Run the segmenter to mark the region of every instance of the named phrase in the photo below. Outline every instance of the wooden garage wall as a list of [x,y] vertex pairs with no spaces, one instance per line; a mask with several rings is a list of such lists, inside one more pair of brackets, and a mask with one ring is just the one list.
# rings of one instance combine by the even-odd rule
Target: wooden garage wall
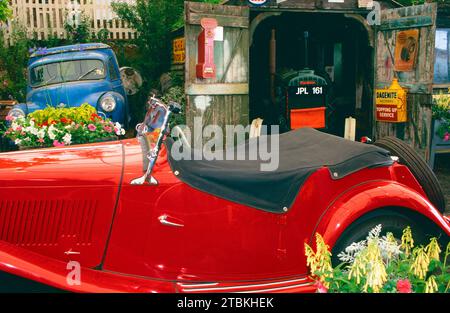
[[377,139],[386,136],[395,136],[408,142],[427,159],[429,158],[429,150],[431,138],[432,112],[432,90],[434,71],[434,61],[436,18],[436,4],[422,5],[382,11],[381,24],[378,28],[375,41],[376,51],[376,70],[375,74],[376,88],[384,88],[390,85],[394,76],[394,66],[389,50],[394,54],[396,38],[399,31],[407,29],[419,28],[419,48],[415,70],[410,72],[398,72],[399,81],[402,86],[409,88],[408,103],[408,122],[399,124],[380,122],[375,122],[375,132]]
[[[249,35],[248,31],[249,21],[249,7],[214,5],[210,4],[186,2],[185,9],[186,67],[186,93],[187,97],[186,120],[189,127],[193,129],[195,117],[203,117],[203,125],[218,125],[222,127],[226,125],[249,125],[249,102],[248,95],[249,65]],[[214,18],[218,21],[218,25],[224,27],[224,36],[223,41],[215,41],[215,62],[217,69],[217,77],[213,79],[197,79],[196,70],[198,46],[198,36],[202,30],[200,23],[201,19],[206,17]]]

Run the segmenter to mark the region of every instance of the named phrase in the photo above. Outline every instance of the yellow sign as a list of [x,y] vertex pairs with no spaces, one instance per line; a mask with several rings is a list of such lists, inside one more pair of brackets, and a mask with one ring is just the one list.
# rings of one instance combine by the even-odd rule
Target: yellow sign
[[185,39],[182,37],[181,37],[173,40],[173,57],[172,57],[174,65],[175,64],[180,64],[185,63]]
[[394,79],[392,85],[387,89],[376,89],[376,117],[377,121],[386,122],[398,123],[407,121],[407,94],[406,90],[402,88],[399,84],[397,79]]

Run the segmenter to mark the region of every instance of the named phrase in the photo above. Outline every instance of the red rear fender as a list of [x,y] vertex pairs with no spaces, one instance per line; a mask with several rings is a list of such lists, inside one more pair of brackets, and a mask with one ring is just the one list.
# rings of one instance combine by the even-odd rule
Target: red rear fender
[[359,218],[368,213],[381,208],[394,207],[401,207],[419,213],[433,222],[443,230],[446,234],[450,236],[450,223],[427,199],[416,191],[404,185],[391,181],[373,181],[352,187],[345,193],[332,202],[320,219],[315,232],[322,234],[325,240],[329,245],[333,246],[345,230],[354,222]]

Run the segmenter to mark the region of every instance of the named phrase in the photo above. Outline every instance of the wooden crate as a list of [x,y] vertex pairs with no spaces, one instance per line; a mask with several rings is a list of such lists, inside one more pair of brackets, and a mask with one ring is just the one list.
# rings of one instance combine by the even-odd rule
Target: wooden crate
[[0,121],[6,120],[5,119],[6,116],[13,106],[17,104],[17,101],[13,100],[0,100]]

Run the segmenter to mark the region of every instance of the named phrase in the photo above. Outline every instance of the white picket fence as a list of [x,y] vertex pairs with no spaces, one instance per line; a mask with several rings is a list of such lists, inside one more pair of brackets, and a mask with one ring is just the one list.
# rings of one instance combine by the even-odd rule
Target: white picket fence
[[[43,40],[48,39],[50,35],[65,39],[67,35],[64,29],[64,25],[66,18],[76,19],[82,12],[91,19],[91,31],[96,34],[102,29],[107,29],[109,32],[110,39],[121,40],[128,40],[136,37],[136,32],[128,26],[126,22],[117,18],[117,17],[110,7],[112,0],[9,0],[13,11],[13,19],[26,27],[29,37],[35,35],[38,39]],[[13,22],[11,19],[6,26],[6,38],[11,33]],[[135,0],[119,0],[122,2],[133,3]]]

